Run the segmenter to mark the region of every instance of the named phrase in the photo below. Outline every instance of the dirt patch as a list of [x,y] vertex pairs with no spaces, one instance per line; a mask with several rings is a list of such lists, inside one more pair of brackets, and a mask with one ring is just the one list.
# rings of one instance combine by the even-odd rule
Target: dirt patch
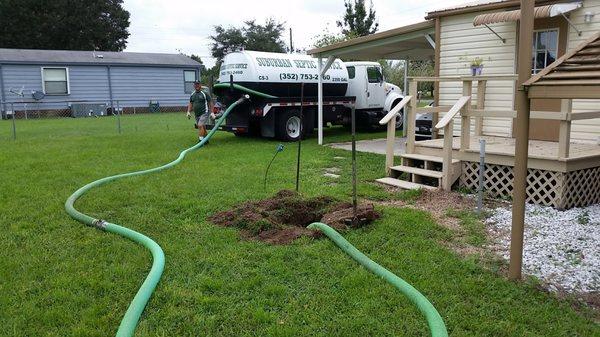
[[[345,220],[353,216],[352,205],[326,196],[311,198],[304,198],[294,191],[282,190],[269,199],[244,203],[232,209],[214,214],[207,219],[218,225],[226,227],[234,227],[240,229],[244,238],[258,240],[273,244],[287,244],[302,236],[313,237],[321,236],[320,232],[307,229],[306,226],[314,222],[323,222],[338,230],[345,230],[350,227],[345,224]],[[361,225],[367,224],[380,217],[372,204],[358,205],[357,212],[358,218],[366,220]]]

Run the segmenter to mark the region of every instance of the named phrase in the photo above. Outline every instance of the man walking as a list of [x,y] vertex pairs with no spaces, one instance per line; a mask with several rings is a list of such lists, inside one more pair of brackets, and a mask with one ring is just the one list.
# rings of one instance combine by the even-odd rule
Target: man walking
[[206,125],[209,120],[210,113],[213,107],[211,96],[207,93],[202,90],[202,86],[199,81],[195,81],[194,84],[195,91],[191,94],[190,99],[187,110],[187,117],[190,119],[192,108],[195,116],[195,122],[198,129],[198,136],[199,134],[198,142],[202,141],[207,134]]

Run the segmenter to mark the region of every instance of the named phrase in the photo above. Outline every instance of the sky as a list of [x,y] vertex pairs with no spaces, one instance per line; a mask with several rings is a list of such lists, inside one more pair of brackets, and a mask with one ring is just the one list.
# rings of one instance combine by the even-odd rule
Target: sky
[[[131,52],[182,53],[199,55],[206,66],[212,67],[216,61],[210,56],[210,35],[214,32],[213,27],[217,25],[241,27],[244,21],[255,19],[259,23],[263,23],[267,17],[272,17],[277,21],[285,23],[286,29],[292,28],[294,48],[310,49],[316,36],[326,31],[336,34],[340,31],[335,22],[343,17],[345,0],[258,0],[253,2],[241,0],[220,0],[216,1],[198,0],[125,0],[123,7],[131,13],[128,42],[125,51]],[[427,12],[469,2],[470,0],[372,0],[379,24],[379,31],[386,30],[422,21]],[[289,36],[286,30],[285,41],[289,42]]]

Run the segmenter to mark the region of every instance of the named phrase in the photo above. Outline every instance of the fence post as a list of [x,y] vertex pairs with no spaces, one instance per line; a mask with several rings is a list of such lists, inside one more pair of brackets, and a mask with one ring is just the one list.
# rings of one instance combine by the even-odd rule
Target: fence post
[[117,102],[117,119],[118,129],[118,133],[121,134],[121,124],[120,117],[121,113],[120,112],[120,107],[118,99]]
[[11,103],[12,121],[13,139],[14,140],[16,140],[16,131],[15,116],[14,103]]

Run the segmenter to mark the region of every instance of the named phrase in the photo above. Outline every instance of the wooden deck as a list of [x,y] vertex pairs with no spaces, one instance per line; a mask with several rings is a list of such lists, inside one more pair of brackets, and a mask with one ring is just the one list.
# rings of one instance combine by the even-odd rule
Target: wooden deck
[[[529,144],[529,160],[528,164],[530,168],[550,170],[562,172],[566,172],[600,166],[600,145],[595,144],[571,143],[569,157],[567,158],[558,158],[559,142],[530,140]],[[515,138],[487,136],[472,136],[470,140],[470,147],[463,152],[459,152],[461,141],[460,137],[453,137],[453,158],[459,159],[465,161],[479,162],[479,139],[486,139],[486,162],[494,164],[514,166]],[[441,156],[443,147],[444,139],[435,139],[415,142],[415,153]]]

